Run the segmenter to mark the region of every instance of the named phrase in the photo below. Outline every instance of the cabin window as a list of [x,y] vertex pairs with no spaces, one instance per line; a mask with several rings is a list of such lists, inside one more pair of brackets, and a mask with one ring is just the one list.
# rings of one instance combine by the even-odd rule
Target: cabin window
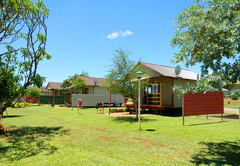
[[159,84],[152,84],[151,87],[151,93],[159,93]]
[[88,88],[84,88],[83,90],[82,88],[82,94],[89,94],[89,89]]

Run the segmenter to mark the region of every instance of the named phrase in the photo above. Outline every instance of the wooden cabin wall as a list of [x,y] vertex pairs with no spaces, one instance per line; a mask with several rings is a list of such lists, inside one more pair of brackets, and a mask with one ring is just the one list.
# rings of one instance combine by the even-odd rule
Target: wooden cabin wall
[[172,104],[172,78],[166,77],[162,77],[162,104],[164,105],[171,106]]
[[[181,108],[182,106],[182,96],[179,97],[177,93],[175,91],[174,93],[174,108]],[[190,82],[194,83],[196,81],[192,80],[186,80],[179,78],[180,79],[176,78],[174,80],[174,85],[183,85],[188,83],[186,82]]]

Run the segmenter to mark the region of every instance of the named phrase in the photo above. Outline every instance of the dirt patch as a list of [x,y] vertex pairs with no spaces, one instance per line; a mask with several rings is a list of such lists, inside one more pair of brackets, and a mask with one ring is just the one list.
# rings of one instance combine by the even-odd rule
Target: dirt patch
[[51,118],[59,121],[63,121],[64,120],[60,119],[53,117],[55,118]]
[[[115,117],[136,117],[136,114],[129,114],[129,112],[120,112],[118,113],[110,113],[110,115],[108,113],[102,114],[104,115]],[[150,116],[153,114],[141,114],[141,116]]]
[[151,143],[151,141],[146,139],[142,139],[143,143]]
[[149,149],[155,146],[156,145],[148,145],[150,146],[145,146],[145,148]]
[[101,129],[97,129],[97,131],[104,132],[106,132],[106,130]]
[[100,137],[96,139],[100,140],[107,141],[107,138],[103,137]]
[[69,107],[53,107],[56,109],[60,109],[67,108]]
[[225,108],[224,109],[224,113],[230,113],[234,114],[239,115],[239,109]]

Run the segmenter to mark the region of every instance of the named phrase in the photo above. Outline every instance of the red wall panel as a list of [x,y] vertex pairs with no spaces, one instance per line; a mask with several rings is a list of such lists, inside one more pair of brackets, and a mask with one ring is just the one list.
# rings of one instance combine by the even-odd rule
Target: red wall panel
[[219,92],[215,91],[216,92],[208,92],[204,94],[205,93],[197,93],[193,94],[191,93],[184,96],[184,116],[196,115],[213,114],[220,114],[224,113],[223,98],[223,92]]
[[39,102],[40,98],[29,97],[25,97],[25,102],[30,103],[34,103]]

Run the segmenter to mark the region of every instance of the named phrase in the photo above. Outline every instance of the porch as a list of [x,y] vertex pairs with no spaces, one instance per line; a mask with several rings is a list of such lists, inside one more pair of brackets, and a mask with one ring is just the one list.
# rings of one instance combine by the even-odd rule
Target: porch
[[[150,78],[148,85],[145,86],[141,93],[141,111],[143,111],[147,109],[154,110],[164,110],[164,108],[173,108],[174,106],[174,93],[172,89],[172,88],[174,85],[174,78],[172,78],[160,76],[161,77],[158,77]],[[133,101],[129,100],[129,98],[124,98],[124,105],[129,109],[134,109],[134,105]],[[136,97],[135,102],[137,102],[137,108],[138,106],[138,100]]]

